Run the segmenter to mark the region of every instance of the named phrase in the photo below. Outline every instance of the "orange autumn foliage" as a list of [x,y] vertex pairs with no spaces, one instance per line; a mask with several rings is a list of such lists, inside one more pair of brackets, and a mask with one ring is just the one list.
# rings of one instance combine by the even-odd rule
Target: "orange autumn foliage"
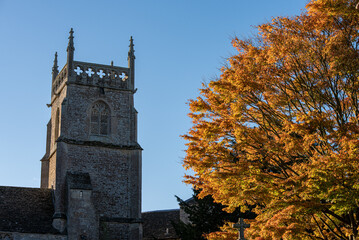
[[[351,0],[311,0],[307,6],[307,11],[298,16],[274,18],[271,22],[258,26],[258,37],[246,40],[234,39],[233,45],[239,53],[229,59],[229,66],[223,67],[220,78],[202,87],[199,98],[189,101],[193,126],[184,138],[188,140],[184,168],[193,170],[194,174],[186,176],[186,181],[198,189],[202,189],[200,196],[212,195],[215,201],[228,206],[226,210],[231,211],[238,207],[244,211],[248,205],[256,205],[255,211],[258,215],[246,232],[246,239],[348,239],[351,235],[358,238],[359,214],[359,31],[359,10],[355,8],[357,1]],[[236,239],[235,231],[228,223],[220,232],[209,234],[207,239]]]

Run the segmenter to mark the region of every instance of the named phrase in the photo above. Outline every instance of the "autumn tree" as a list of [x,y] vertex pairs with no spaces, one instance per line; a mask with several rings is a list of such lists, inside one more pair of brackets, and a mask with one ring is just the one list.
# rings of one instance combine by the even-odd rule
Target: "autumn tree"
[[[201,96],[189,102],[193,126],[184,137],[188,141],[184,167],[193,170],[194,174],[186,176],[186,182],[201,190],[200,197],[211,195],[217,202],[227,206],[226,211],[232,211],[238,207],[244,210],[247,205],[256,205],[255,211],[258,215],[246,232],[246,238],[281,239],[358,239],[359,211],[359,105],[358,97],[359,83],[359,57],[358,53],[359,35],[359,11],[355,8],[358,0],[312,0],[307,4],[305,13],[294,17],[278,17],[267,23],[258,26],[258,35],[250,39],[242,40],[237,38],[233,39],[233,46],[238,50],[238,54],[230,58],[228,66],[223,66],[221,76],[203,87],[200,92]],[[234,230],[228,225],[223,228],[224,232],[218,232],[211,235],[208,239],[225,239],[224,235]]]

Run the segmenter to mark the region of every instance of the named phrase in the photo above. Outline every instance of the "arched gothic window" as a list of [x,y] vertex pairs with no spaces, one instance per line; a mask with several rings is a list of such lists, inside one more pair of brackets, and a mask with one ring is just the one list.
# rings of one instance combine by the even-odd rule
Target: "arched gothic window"
[[104,102],[100,101],[94,104],[91,109],[91,126],[90,133],[93,135],[108,135],[110,131],[110,110],[108,106]]

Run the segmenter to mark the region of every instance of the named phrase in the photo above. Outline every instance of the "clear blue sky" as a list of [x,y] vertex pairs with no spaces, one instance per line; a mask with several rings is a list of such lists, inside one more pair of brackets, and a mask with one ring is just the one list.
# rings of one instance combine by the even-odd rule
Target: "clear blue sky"
[[276,16],[286,16],[300,13],[308,0],[151,0],[91,1],[87,0],[69,1],[41,0],[0,0],[0,81],[1,85],[0,104],[0,185],[13,186],[40,187],[40,160],[45,152],[46,124],[50,117],[50,111],[45,104],[50,102],[51,70],[54,52],[58,50],[60,70],[65,63],[68,32],[72,26],[75,32],[75,60],[107,64],[113,60],[115,65],[127,66],[127,54],[130,35],[134,37],[136,61],[136,84],[135,105],[139,115],[139,142],[143,148],[143,211],[178,208],[174,195],[186,199],[192,195],[191,187],[182,183],[184,172],[181,163],[184,156],[185,143],[179,136],[187,132],[191,126],[186,103],[189,99],[197,97],[203,81],[210,81],[220,74],[220,68],[235,51],[231,45],[231,39],[235,36],[243,38],[250,36],[255,30],[253,26],[263,23]]

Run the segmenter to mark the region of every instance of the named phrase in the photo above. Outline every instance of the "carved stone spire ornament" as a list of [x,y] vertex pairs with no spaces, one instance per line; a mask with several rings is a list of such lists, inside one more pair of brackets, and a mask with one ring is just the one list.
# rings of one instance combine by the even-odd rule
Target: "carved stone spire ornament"
[[130,77],[129,75],[131,86],[134,87],[134,83],[135,65],[135,60],[134,49],[133,38],[131,35],[130,42],[128,56],[128,67],[130,70]]
[[54,65],[53,63],[52,74],[52,81],[54,81],[57,76],[59,72],[58,69],[57,52],[55,52]]
[[73,34],[74,32],[72,27],[70,31],[69,41],[67,49],[67,61],[68,73],[71,77],[72,73],[72,68],[74,56],[74,52],[75,48],[74,47]]
[[133,38],[131,35],[130,40],[130,42],[128,56],[128,60],[132,59],[131,58],[135,59],[134,52],[135,52],[134,49]]

